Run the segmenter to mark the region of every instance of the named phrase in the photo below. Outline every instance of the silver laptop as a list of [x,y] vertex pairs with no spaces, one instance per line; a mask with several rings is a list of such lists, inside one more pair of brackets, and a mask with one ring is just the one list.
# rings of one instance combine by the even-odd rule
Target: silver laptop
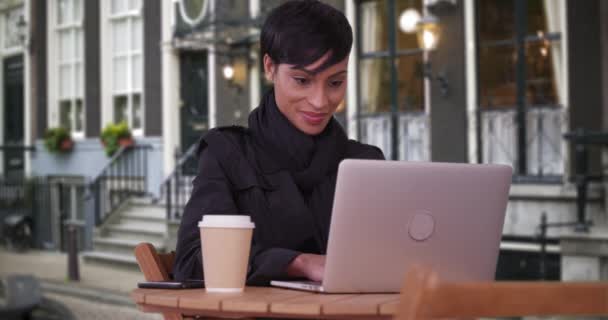
[[332,293],[379,293],[400,292],[407,268],[413,265],[419,265],[434,269],[443,280],[494,280],[499,249],[512,174],[512,167],[503,165],[457,164],[367,160],[344,160],[339,167],[328,244],[323,283],[295,281],[271,281],[272,286],[303,290]]

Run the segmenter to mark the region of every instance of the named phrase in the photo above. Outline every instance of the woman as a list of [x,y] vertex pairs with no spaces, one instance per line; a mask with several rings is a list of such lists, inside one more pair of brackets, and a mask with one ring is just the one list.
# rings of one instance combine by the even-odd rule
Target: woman
[[249,128],[235,127],[213,129],[201,139],[199,150],[199,172],[193,183],[193,192],[186,206],[179,230],[174,271],[174,277],[178,280],[203,278],[198,224],[204,214],[249,214],[255,224],[247,283],[251,285],[267,285],[271,279],[306,278],[316,281],[322,281],[329,227],[338,165],[344,158],[384,159],[383,154],[378,148],[348,140],[343,129],[332,116],[345,97],[348,57],[352,44],[352,30],[343,13],[320,1],[288,1],[272,11],[263,26],[260,40],[266,78],[273,82],[274,88],[265,95],[260,104],[249,116]]

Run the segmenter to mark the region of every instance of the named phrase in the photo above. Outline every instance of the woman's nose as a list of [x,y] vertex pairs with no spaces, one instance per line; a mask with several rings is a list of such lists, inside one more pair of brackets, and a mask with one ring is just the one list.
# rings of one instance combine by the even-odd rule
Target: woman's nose
[[327,94],[324,89],[316,89],[314,93],[310,96],[309,101],[310,104],[317,110],[321,110],[326,109],[327,105],[328,105],[329,101]]

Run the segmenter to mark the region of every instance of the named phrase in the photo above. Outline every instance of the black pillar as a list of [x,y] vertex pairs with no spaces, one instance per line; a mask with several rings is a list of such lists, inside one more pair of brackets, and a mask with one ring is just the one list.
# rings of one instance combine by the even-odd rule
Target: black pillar
[[[456,6],[450,9],[441,11],[436,13],[439,19],[442,30],[442,34],[436,51],[431,53],[430,58],[433,76],[431,87],[431,108],[430,112],[431,134],[431,161],[452,162],[468,162],[467,145],[467,125],[466,76],[465,35],[464,6],[463,1],[458,1]],[[442,76],[447,80],[448,86],[447,96],[442,94],[441,83],[435,77]]]
[[143,108],[145,120],[144,134],[147,136],[162,136],[162,49],[161,45],[162,33],[161,1],[165,0],[148,0],[143,2],[143,26],[144,74],[143,78],[144,92],[144,104]]
[[44,133],[47,128],[47,67],[47,39],[46,35],[47,15],[47,1],[32,1],[30,4],[30,13],[31,33],[30,46],[32,61],[31,76],[31,83],[32,89],[31,93],[32,101],[31,101],[34,111],[32,117],[32,139],[34,140],[43,138]]
[[84,90],[85,120],[85,135],[88,137],[97,137],[100,135],[101,121],[101,85],[100,56],[101,52],[100,45],[100,15],[99,11],[100,5],[99,0],[88,0],[84,2],[84,23],[83,27],[84,35],[84,43],[85,83]]

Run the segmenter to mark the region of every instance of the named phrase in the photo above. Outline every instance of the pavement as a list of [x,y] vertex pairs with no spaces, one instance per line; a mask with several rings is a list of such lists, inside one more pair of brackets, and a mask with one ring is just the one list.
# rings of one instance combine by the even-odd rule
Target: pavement
[[137,287],[137,283],[144,280],[143,275],[139,270],[117,266],[107,266],[85,263],[81,259],[79,265],[80,281],[69,281],[67,275],[67,254],[58,252],[32,250],[22,253],[9,252],[0,247],[0,277],[17,274],[34,275],[40,282],[44,296],[60,303],[67,307],[72,313],[75,319],[162,319],[162,315],[144,313],[137,310],[128,293]]

